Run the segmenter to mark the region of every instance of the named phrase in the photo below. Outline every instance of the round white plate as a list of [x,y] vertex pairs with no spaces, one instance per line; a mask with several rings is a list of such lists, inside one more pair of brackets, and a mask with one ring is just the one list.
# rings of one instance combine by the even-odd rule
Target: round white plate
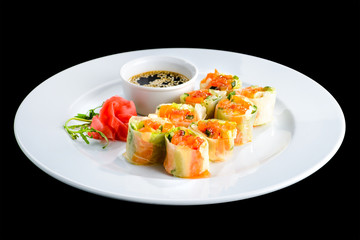
[[[243,54],[223,51],[200,49],[152,49],[111,55],[86,62],[67,69],[49,78],[32,91],[20,105],[15,118],[14,129],[17,141],[23,151],[31,161],[48,174],[65,183],[83,190],[113,198],[146,203],[183,205],[192,204],[206,204],[233,201],[252,197],[271,192],[290,185],[310,175],[329,161],[341,145],[345,132],[345,122],[343,113],[337,102],[324,88],[308,77],[294,70],[271,61]],[[198,82],[216,68],[221,72],[239,76],[245,86],[250,85],[273,86],[278,90],[273,123],[255,128],[252,142],[240,147],[235,148],[233,156],[227,162],[210,164],[211,178],[201,179],[183,179],[170,176],[164,170],[162,166],[139,166],[128,164],[122,156],[125,150],[125,142],[112,142],[104,151],[99,142],[94,139],[89,146],[81,140],[72,141],[63,128],[64,121],[78,113],[84,113],[89,109],[100,105],[105,100],[114,95],[123,96],[125,89],[119,78],[119,70],[124,63],[136,58],[151,55],[165,55],[183,58],[195,64],[199,70]]]

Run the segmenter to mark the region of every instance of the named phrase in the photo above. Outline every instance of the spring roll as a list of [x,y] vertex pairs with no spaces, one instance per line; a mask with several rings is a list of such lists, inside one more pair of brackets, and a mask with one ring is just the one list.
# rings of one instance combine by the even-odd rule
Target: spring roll
[[209,154],[208,143],[204,137],[197,133],[187,128],[182,127],[178,127],[165,134],[166,150],[166,157],[164,163],[164,167],[166,171],[174,176],[184,178],[201,178],[210,176],[209,170]]
[[200,104],[195,104],[195,106],[192,106],[188,104],[183,104],[171,103],[169,104],[162,104],[157,107],[156,114],[157,115],[162,118],[166,118],[170,120],[175,126],[180,126],[187,127],[193,122],[195,122],[199,120],[205,119],[206,115],[206,108]]
[[174,125],[168,120],[157,117],[146,117],[134,116],[130,118],[129,123],[127,139],[126,146],[126,151],[124,154],[124,156],[128,162],[138,165],[148,165],[157,163],[161,163],[164,161],[166,153],[165,150],[165,133],[174,128]]
[[200,89],[210,89],[223,91],[227,91],[227,93],[241,88],[242,84],[241,80],[235,75],[230,75],[220,74],[216,68],[214,73],[208,73],[206,77],[200,82]]
[[248,98],[244,97],[246,96],[229,94],[227,98],[221,100],[217,105],[215,109],[215,118],[223,120],[231,121],[236,122],[237,126],[237,135],[235,139],[235,145],[242,145],[252,141],[253,125],[257,112],[257,108]]
[[226,91],[221,91],[209,89],[199,89],[201,90],[197,90],[182,94],[180,97],[180,102],[194,106],[197,104],[200,104],[206,108],[206,119],[214,118],[213,117],[216,104],[224,97],[226,96]]
[[191,123],[190,128],[199,133],[206,138],[209,144],[209,160],[216,162],[221,161],[225,161],[229,157],[230,157],[233,151],[234,147],[234,139],[235,141],[237,131],[236,126],[237,124],[234,122],[225,121],[216,119],[212,119],[208,120],[201,120],[196,123]]
[[251,87],[244,88],[240,90],[237,90],[236,93],[244,96],[250,99],[257,107],[257,111],[258,111],[257,115],[255,119],[254,126],[257,126],[265,124],[272,121],[273,117],[273,113],[276,100],[276,92],[275,88],[267,86],[266,87],[250,86]]

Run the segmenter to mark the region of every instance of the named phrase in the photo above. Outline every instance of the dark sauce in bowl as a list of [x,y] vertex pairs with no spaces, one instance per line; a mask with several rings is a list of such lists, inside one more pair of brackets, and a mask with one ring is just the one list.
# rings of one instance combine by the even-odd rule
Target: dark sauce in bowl
[[185,76],[179,73],[168,71],[151,71],[147,72],[141,73],[131,77],[129,81],[130,82],[137,85],[148,87],[158,87],[162,88],[166,87],[177,86],[190,80]]

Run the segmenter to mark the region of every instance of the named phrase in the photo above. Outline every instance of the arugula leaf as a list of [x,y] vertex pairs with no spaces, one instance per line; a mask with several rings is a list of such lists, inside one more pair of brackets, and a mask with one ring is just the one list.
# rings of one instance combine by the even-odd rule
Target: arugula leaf
[[99,113],[96,113],[95,110],[102,107],[104,103],[102,105],[95,108],[91,109],[87,112],[87,114],[78,113],[78,114],[74,117],[83,119],[87,120],[91,120],[94,116],[99,115]]

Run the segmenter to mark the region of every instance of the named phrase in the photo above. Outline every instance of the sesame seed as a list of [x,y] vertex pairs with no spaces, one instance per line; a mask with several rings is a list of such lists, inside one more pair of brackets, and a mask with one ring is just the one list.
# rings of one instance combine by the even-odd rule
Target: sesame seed
[[143,86],[148,87],[158,87],[162,88],[167,87],[176,86],[186,82],[190,80],[185,76],[179,73],[168,71],[148,71],[150,72],[146,72],[138,74],[130,78],[129,81],[130,82],[134,84]]

